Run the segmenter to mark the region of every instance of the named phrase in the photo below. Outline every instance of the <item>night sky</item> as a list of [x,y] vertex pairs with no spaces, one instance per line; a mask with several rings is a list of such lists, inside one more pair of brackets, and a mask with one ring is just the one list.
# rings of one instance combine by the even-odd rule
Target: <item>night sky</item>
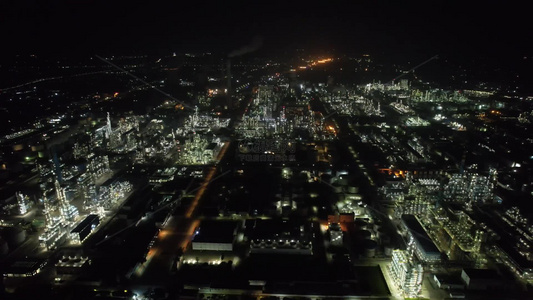
[[399,55],[439,53],[454,53],[458,55],[531,55],[532,27],[527,15],[529,11],[524,2],[488,1],[319,1],[182,1],[172,4],[156,1],[121,1],[61,0],[36,1],[3,1],[0,5],[0,20],[3,52],[16,53],[50,53],[54,54],[93,53],[117,53],[191,51],[229,52],[248,43],[255,37],[261,37],[265,52],[299,48],[320,51],[327,49],[337,49],[347,53],[381,52]]

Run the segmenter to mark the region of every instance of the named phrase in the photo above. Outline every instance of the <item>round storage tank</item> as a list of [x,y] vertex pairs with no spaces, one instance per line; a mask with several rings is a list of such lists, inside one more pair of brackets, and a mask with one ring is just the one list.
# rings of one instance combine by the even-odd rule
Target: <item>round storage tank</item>
[[337,193],[343,193],[343,187],[336,184],[333,185],[334,189],[334,192]]
[[358,188],[354,186],[349,186],[348,189],[348,193],[350,193],[354,194],[358,193]]
[[376,229],[376,231],[379,230],[379,227],[380,229],[382,224],[381,221],[377,220],[376,220],[373,225],[375,231]]
[[21,244],[25,241],[26,237],[26,233],[22,228],[18,227],[9,227],[11,228],[7,228],[4,236],[8,242],[9,246],[13,248]]
[[7,241],[0,237],[0,255],[6,255],[9,251],[9,247]]
[[370,239],[370,238],[372,235],[370,231],[368,230],[358,230],[357,232],[357,236],[361,238],[362,239]]
[[360,220],[355,220],[355,222],[354,223],[356,228],[362,230],[366,230],[368,226],[368,223],[366,221],[359,219]]
[[365,239],[364,244],[363,242],[364,248],[364,256],[370,258],[375,256],[377,246],[377,242],[373,240],[369,239]]
[[348,178],[346,176],[342,176],[338,178],[335,182],[336,184],[344,186],[347,186],[349,182],[348,183]]
[[384,244],[389,244],[391,240],[390,236],[386,234],[383,234],[380,238],[381,243]]
[[355,206],[353,210],[353,213],[357,216],[362,215],[364,212],[364,208],[363,208],[359,206]]
[[392,246],[390,245],[385,245],[384,248],[384,255],[387,256],[391,256],[392,254]]
[[376,231],[377,232],[377,236],[380,238],[384,237],[386,234],[384,229],[379,227],[378,227]]
[[43,220],[36,219],[32,220],[32,227],[38,230],[43,229],[45,225],[45,224],[44,220]]

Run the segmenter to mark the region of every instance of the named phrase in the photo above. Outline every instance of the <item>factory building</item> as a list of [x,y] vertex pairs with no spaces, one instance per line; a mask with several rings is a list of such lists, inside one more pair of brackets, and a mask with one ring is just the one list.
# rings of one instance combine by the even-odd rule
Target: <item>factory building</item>
[[75,228],[71,230],[70,234],[70,238],[72,242],[79,244],[81,244],[84,240],[99,224],[99,219],[98,215],[88,215],[83,221],[78,224]]
[[390,272],[396,284],[405,295],[407,297],[417,297],[421,290],[423,275],[423,269],[421,265],[413,262],[406,250],[393,250],[392,255],[392,261],[390,267]]
[[425,263],[432,263],[439,262],[441,258],[441,253],[426,232],[418,220],[414,215],[402,215],[402,224],[406,229],[408,233],[409,237],[409,244],[412,245],[414,252],[419,260]]
[[195,231],[192,241],[192,250],[201,250],[224,251],[232,251],[236,233],[237,225],[233,222],[213,222],[203,221]]
[[312,244],[307,226],[300,224],[293,224],[287,221],[283,221],[265,220],[257,219],[247,225],[246,229],[249,233],[250,247],[250,253],[265,254],[288,254],[311,255],[313,254]]
[[343,244],[343,233],[339,224],[337,223],[332,223],[328,226],[328,230],[330,237],[330,241],[331,245],[336,246],[342,246]]

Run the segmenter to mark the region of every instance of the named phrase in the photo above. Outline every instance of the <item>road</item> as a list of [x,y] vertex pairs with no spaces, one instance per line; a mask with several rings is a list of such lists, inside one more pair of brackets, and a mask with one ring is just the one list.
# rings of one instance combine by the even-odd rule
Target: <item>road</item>
[[[159,284],[169,279],[168,275],[171,269],[179,249],[186,249],[191,239],[195,229],[199,225],[200,221],[196,216],[197,209],[210,182],[217,179],[216,175],[218,170],[218,165],[214,165],[207,169],[207,172],[203,182],[197,190],[194,198],[185,212],[184,216],[170,216],[168,221],[159,233],[153,246],[146,257],[146,261],[142,264],[138,264],[133,271],[132,278],[133,281],[139,281],[144,284]],[[217,161],[222,160],[227,152],[231,142],[226,142],[219,153]]]

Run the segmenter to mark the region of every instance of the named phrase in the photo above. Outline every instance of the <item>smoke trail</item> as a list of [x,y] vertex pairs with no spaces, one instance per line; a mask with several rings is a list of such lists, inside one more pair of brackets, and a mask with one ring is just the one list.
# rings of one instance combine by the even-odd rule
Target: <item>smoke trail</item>
[[251,43],[236,50],[231,51],[228,55],[230,58],[243,55],[249,53],[256,51],[261,47],[263,43],[263,39],[259,36],[255,36],[252,40]]

